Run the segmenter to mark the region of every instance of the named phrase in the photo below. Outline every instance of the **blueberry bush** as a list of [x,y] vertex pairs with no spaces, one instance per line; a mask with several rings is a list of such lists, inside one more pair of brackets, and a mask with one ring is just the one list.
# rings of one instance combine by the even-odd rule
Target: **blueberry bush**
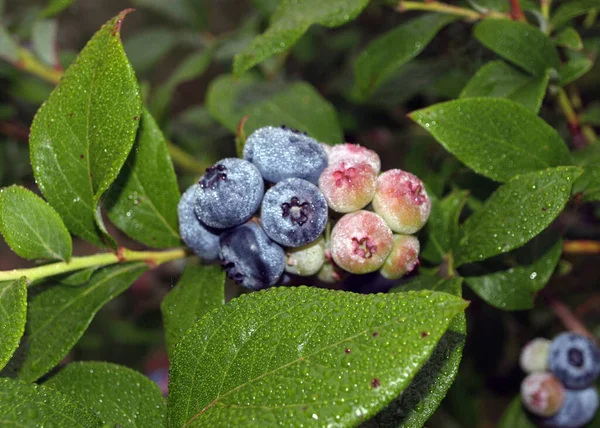
[[462,2],[383,0],[134,0],[130,1],[50,0],[43,2],[0,2],[0,234],[0,425],[7,426],[157,427],[212,426],[510,427],[599,425],[597,381],[600,373],[598,265],[600,250],[600,66],[599,0],[469,0]]

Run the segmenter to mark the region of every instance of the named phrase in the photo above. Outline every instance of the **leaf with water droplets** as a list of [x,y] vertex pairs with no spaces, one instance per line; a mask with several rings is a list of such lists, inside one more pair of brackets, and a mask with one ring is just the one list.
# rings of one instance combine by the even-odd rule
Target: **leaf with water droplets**
[[176,347],[171,368],[169,390],[169,425],[174,426],[266,426],[284,420],[307,424],[351,426],[375,414],[404,390],[427,359],[455,316],[462,313],[467,303],[460,298],[444,293],[427,292],[366,295],[308,287],[288,288],[282,287],[245,295],[230,302],[220,310],[210,313],[197,323]]
[[[362,425],[361,428],[395,428],[401,426],[412,427],[423,426],[439,406],[453,382],[458,372],[466,336],[466,319],[464,313],[460,313],[452,321],[428,360],[421,368],[407,389],[372,420]],[[446,278],[430,276],[421,274],[410,282],[394,288],[391,292],[401,292],[431,290],[448,293],[457,296],[461,296],[462,277]]]
[[460,97],[464,98],[483,97],[506,98],[519,103],[535,113],[538,112],[546,92],[549,80],[549,72],[544,73],[539,76],[531,76],[521,72],[501,60],[491,61],[481,67],[461,92]]
[[532,422],[522,403],[519,394],[511,401],[498,424],[498,428],[536,428],[536,424]]
[[219,122],[231,131],[235,133],[240,122],[245,116],[249,116],[244,126],[246,136],[262,126],[278,126],[283,125],[306,132],[312,137],[320,141],[330,144],[335,144],[343,142],[343,133],[334,107],[326,100],[310,85],[304,82],[299,82],[287,85],[261,81],[256,75],[248,74],[235,81],[231,75],[223,75],[213,81],[209,87],[206,103],[210,114]]
[[536,27],[527,23],[509,20],[488,19],[481,22],[474,28],[474,35],[480,42],[500,56],[529,72],[535,75],[543,75],[548,68],[558,69],[560,64],[558,52],[554,44],[550,38]]
[[132,263],[103,268],[94,273],[91,279],[87,284],[77,287],[55,284],[40,285],[35,288],[29,301],[25,334],[23,342],[6,368],[8,374],[15,373],[21,380],[33,382],[60,362],[83,334],[99,309],[110,300],[127,289],[147,268],[146,263]]
[[504,310],[521,310],[533,308],[535,295],[547,284],[558,263],[562,250],[562,243],[560,239],[554,246],[530,265],[520,265],[507,270],[480,276],[466,277],[464,282],[484,300],[491,305]]
[[0,190],[0,230],[6,242],[16,254],[27,259],[48,259],[68,261],[71,257],[72,251],[72,241],[68,231],[60,217],[54,209],[41,198],[32,192],[20,186],[12,186]]
[[431,213],[426,226],[426,239],[422,247],[421,253],[421,257],[435,264],[441,263],[446,255],[453,247],[455,242],[458,238],[458,230],[459,218],[463,208],[467,200],[468,192],[455,190],[440,201],[436,198],[432,198],[432,204]]
[[99,427],[103,424],[96,416],[71,401],[61,393],[47,387],[6,378],[0,378],[0,420],[3,426],[26,427],[46,427],[51,425],[58,427],[73,427],[90,428]]
[[575,58],[570,60],[560,67],[559,71],[559,75],[560,79],[559,84],[561,86],[565,86],[573,82],[581,77],[591,70],[594,64],[594,62],[588,58],[584,57],[580,58]]
[[166,141],[157,124],[147,110],[143,109],[136,142],[120,174],[107,193],[106,206],[110,220],[120,229],[132,238],[154,248],[166,248],[181,245],[178,229],[177,207],[180,196],[176,175],[169,155]]
[[571,188],[576,179],[583,173],[580,167],[557,167],[518,176],[497,189],[486,201],[483,206],[469,217],[460,227],[460,239],[454,250],[456,265],[483,260],[498,254],[504,253],[523,245],[545,229],[560,213],[568,201],[571,193]]
[[25,277],[14,281],[6,282],[0,282],[0,370],[6,365],[17,348],[24,332],[26,319],[27,305],[27,286]]
[[125,10],[108,22],[96,33],[66,72],[60,83],[38,111],[32,125],[30,139],[31,161],[35,178],[42,192],[50,204],[57,210],[72,233],[98,246],[115,246],[114,240],[109,236],[104,227],[98,203],[102,195],[116,178],[128,155],[134,142],[141,112],[141,98],[138,84],[133,69],[128,61],[120,40],[120,30],[123,19],[130,10]]
[[572,156],[575,164],[583,168],[583,173],[580,178],[576,181],[573,187],[573,193],[582,193],[582,200],[587,202],[594,201],[600,201],[600,144],[590,144],[584,148],[573,152]]
[[76,403],[92,412],[105,423],[125,428],[142,427],[140,428],[166,426],[166,403],[158,386],[148,378],[140,373],[126,367],[104,362],[75,362],[68,365],[43,385],[60,392]]
[[432,134],[435,139],[460,160],[476,172],[497,181],[504,182],[519,174],[540,170],[569,163],[569,153],[567,147],[555,129],[520,104],[504,99],[482,98],[469,98],[437,104],[411,113],[410,117]]
[[223,305],[225,300],[224,292],[225,278],[225,272],[219,265],[189,265],[175,288],[168,293],[161,305],[161,310],[163,317],[166,344],[169,355],[172,356],[175,346],[189,329],[208,312]]
[[368,5],[368,0],[329,0],[325,2],[318,0],[281,0],[270,21],[270,25],[264,33],[256,37],[246,49],[235,56],[233,70],[235,76],[239,77],[246,71],[270,57],[286,51],[292,47],[308,29],[311,25],[316,24],[331,28],[338,27],[355,18]]
[[585,14],[591,10],[596,8],[600,8],[600,0],[570,0],[561,4],[560,4],[550,19],[550,25],[555,28],[559,27],[572,19]]
[[364,49],[356,60],[354,68],[355,76],[355,93],[361,98],[367,98],[379,86],[403,65],[419,54],[443,27],[456,19],[456,17],[440,14],[426,14],[402,24],[384,34],[373,41]]

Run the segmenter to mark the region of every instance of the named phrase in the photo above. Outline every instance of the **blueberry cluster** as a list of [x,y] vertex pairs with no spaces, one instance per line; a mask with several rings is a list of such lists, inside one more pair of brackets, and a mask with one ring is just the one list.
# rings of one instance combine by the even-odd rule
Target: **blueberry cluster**
[[600,374],[600,348],[589,338],[570,332],[565,332],[550,340],[537,338],[528,343],[521,352],[520,365],[525,372],[529,373],[521,385],[521,398],[525,407],[541,426],[559,428],[575,428],[584,426],[592,420],[599,407],[599,395],[594,383]]
[[[283,126],[259,128],[246,139],[242,159],[226,158],[207,169],[204,175],[182,195],[178,208],[181,237],[187,246],[206,262],[220,260],[229,277],[246,287],[255,290],[269,287],[281,282],[284,273],[305,276],[318,275],[319,279],[328,282],[338,281],[344,271],[357,274],[379,271],[387,278],[396,279],[411,271],[418,264],[419,242],[412,234],[423,227],[429,215],[431,204],[422,182],[412,174],[396,169],[380,174],[381,162],[376,153],[358,145],[344,144],[330,147],[296,130]],[[330,220],[330,212],[343,213],[329,234],[324,233]],[[373,211],[365,210],[372,205]]]

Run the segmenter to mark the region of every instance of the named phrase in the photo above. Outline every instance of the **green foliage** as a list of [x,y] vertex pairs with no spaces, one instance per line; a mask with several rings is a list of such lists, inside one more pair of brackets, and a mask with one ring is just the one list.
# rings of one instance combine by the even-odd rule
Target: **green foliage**
[[574,58],[565,63],[559,70],[560,81],[559,82],[560,86],[565,86],[573,82],[585,74],[592,69],[593,63],[590,59],[586,58]]
[[531,76],[521,72],[500,60],[496,60],[488,63],[481,67],[473,77],[463,89],[460,95],[461,98],[486,97],[497,98],[506,98],[521,104],[536,114],[539,111],[542,101],[545,95],[549,80],[549,72],[545,73],[539,76]]
[[532,25],[516,21],[500,20],[486,20],[476,25],[474,32],[475,38],[497,54],[534,75],[543,75],[548,68],[558,69],[560,62],[558,53],[551,39],[541,31]]
[[16,352],[14,360],[6,367],[9,372],[16,372],[19,379],[30,382],[35,381],[61,361],[82,335],[99,309],[130,286],[147,268],[142,262],[104,268],[96,272],[86,284],[78,287],[50,284],[37,292],[28,302],[27,315],[27,322],[24,341]]
[[354,68],[356,81],[355,86],[355,92],[358,97],[363,98],[369,97],[381,83],[387,79],[403,65],[419,54],[444,26],[455,20],[452,16],[437,14],[428,14],[414,19],[389,31],[372,42],[364,49],[356,60]]
[[[373,414],[404,390],[431,353],[453,318],[465,309],[466,303],[457,297],[427,292],[386,295],[362,295],[312,288],[277,288],[266,291],[242,296],[201,320],[181,341],[175,351],[171,370],[169,400],[169,424],[173,426],[190,425],[242,425],[251,421],[256,424],[272,424],[278,420],[292,420],[299,424],[318,420],[320,424],[334,423],[351,425]],[[319,400],[323,391],[327,391],[326,403]],[[336,321],[333,325],[330,320],[333,315]]]
[[478,173],[497,181],[505,182],[518,174],[535,171],[550,167],[567,164],[568,160],[568,150],[562,139],[554,129],[530,111],[520,105],[508,100],[484,98],[471,98],[443,103],[410,113],[410,117],[429,132],[449,151],[464,163]]
[[345,24],[356,17],[368,4],[368,0],[331,0],[324,2],[317,0],[281,0],[271,19],[268,29],[262,34],[254,39],[250,45],[242,52],[236,55],[233,67],[233,72],[236,77],[240,77],[242,73],[272,56],[286,51],[295,44],[300,37],[306,32],[311,25],[317,24],[332,28]]
[[526,412],[521,402],[520,397],[515,397],[511,402],[499,423],[499,428],[534,428],[536,425],[531,421]]
[[27,259],[50,259],[67,261],[71,258],[72,250],[72,242],[68,231],[57,212],[42,199],[27,189],[17,186],[0,189],[0,230],[5,240],[12,250],[20,256]]
[[553,41],[560,46],[566,47],[573,50],[578,51],[583,50],[583,43],[579,34],[573,27],[567,27],[557,34]]
[[100,29],[81,52],[76,61],[66,72],[64,78],[38,112],[32,125],[30,140],[32,166],[36,180],[43,194],[60,215],[71,232],[98,246],[114,246],[114,241],[106,232],[98,207],[98,201],[117,176],[133,144],[141,113],[141,102],[138,83],[120,42],[120,26],[127,12],[123,12]]
[[166,248],[179,245],[180,241],[178,230],[177,205],[180,197],[176,175],[169,155],[166,141],[158,126],[148,111],[143,109],[136,142],[122,170],[107,195],[106,204],[110,220],[130,237],[154,248]]
[[504,310],[522,310],[532,308],[536,293],[544,287],[550,278],[556,267],[560,258],[563,243],[559,240],[554,246],[530,265],[518,266],[502,271],[480,276],[466,277],[465,282],[483,299],[491,305]]
[[125,427],[153,427],[165,426],[166,420],[166,403],[157,385],[140,373],[122,366],[101,362],[78,362],[70,364],[43,385],[63,394],[75,403],[95,414],[103,422]]
[[586,147],[581,150],[572,153],[575,164],[583,168],[583,173],[580,178],[576,181],[573,187],[573,193],[582,193],[582,199],[585,201],[600,201],[600,147],[597,143]]
[[558,167],[516,176],[492,194],[482,207],[466,220],[460,227],[460,238],[455,248],[457,265],[486,259],[495,255],[507,252],[523,245],[545,229],[561,212],[570,196],[573,183],[582,173],[582,169],[575,167]]
[[574,18],[575,18],[588,12],[592,9],[600,7],[600,1],[596,0],[570,0],[559,5],[559,6],[553,14],[550,21],[551,27],[557,28]]
[[242,118],[249,114],[248,119],[244,126],[246,135],[263,126],[272,125],[278,126],[282,124],[308,133],[315,138],[328,144],[335,144],[343,141],[342,131],[338,121],[336,112],[331,104],[321,97],[315,89],[307,83],[301,82],[290,84],[270,84],[263,82],[254,75],[248,73],[235,82],[232,76],[227,75],[219,77],[211,85],[206,98],[207,107],[213,117],[231,131],[235,132]]
[[0,370],[5,366],[17,348],[24,332],[26,319],[27,305],[27,285],[24,277],[18,280],[7,282],[0,282],[0,336],[2,340],[0,343]]
[[101,427],[102,423],[96,416],[69,400],[66,396],[44,386],[29,384],[16,380],[5,378],[0,378],[0,415],[2,415],[2,425],[7,426],[47,426],[49,422],[58,426],[89,428]]
[[165,334],[165,339],[169,355],[173,355],[175,346],[189,329],[206,314],[223,305],[225,301],[224,291],[225,273],[219,266],[192,265],[187,267],[182,277],[176,286],[164,299],[161,305]]

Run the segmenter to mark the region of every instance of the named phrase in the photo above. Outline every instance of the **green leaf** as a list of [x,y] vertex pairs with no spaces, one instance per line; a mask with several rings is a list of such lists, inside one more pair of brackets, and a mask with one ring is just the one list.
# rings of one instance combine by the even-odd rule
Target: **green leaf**
[[101,420],[106,423],[110,423],[120,427],[158,427],[166,425],[166,403],[157,385],[148,378],[140,373],[123,366],[102,362],[76,362],[68,365],[43,385],[60,392],[76,403],[90,410]]
[[159,120],[165,115],[172,98],[174,92],[179,85],[187,81],[193,80],[203,74],[210,64],[216,51],[210,47],[200,52],[194,53],[183,60],[177,67],[173,73],[165,83],[158,87],[156,91],[151,98],[150,109],[156,116]]
[[442,262],[445,256],[453,247],[458,238],[458,228],[459,218],[463,208],[467,200],[468,191],[454,191],[440,201],[436,199],[432,199],[432,207],[430,216],[427,223],[427,238],[421,252],[421,256],[432,263],[438,264]]
[[234,58],[233,72],[236,77],[240,77],[243,73],[271,56],[287,51],[308,29],[311,25],[316,24],[331,28],[337,27],[345,24],[357,17],[362,10],[367,6],[369,0],[330,0],[326,2],[318,0],[281,0],[275,12],[271,18],[270,25],[264,33],[255,38],[249,46]]
[[99,269],[99,267],[96,266],[92,267],[83,269],[57,277],[56,278],[59,283],[65,285],[75,286],[79,286],[84,284],[89,281],[93,273]]
[[9,282],[0,282],[0,370],[6,365],[19,345],[21,338],[23,335],[25,327],[27,307],[27,286],[25,276],[20,279]]
[[575,51],[579,51],[583,49],[583,43],[581,38],[578,32],[572,27],[567,27],[554,37],[554,41],[557,45],[568,48]]
[[222,306],[225,301],[224,287],[225,283],[225,272],[219,265],[189,265],[175,288],[168,293],[161,305],[161,310],[163,317],[166,344],[169,355],[172,356],[175,346],[189,329],[206,314],[213,310]]
[[40,12],[40,16],[46,18],[54,16],[70,6],[71,6],[74,0],[49,0],[45,8]]
[[22,353],[22,358],[14,362],[16,366],[11,367],[12,361],[7,368],[12,371],[16,371],[19,378],[25,381],[33,382],[58,364],[84,333],[97,311],[109,301],[127,289],[147,268],[146,263],[134,263],[107,267],[97,271],[86,285],[78,287],[50,284],[44,287],[30,299],[28,308],[25,341],[15,355]]
[[6,378],[0,378],[0,420],[3,426],[14,427],[47,427],[52,425],[59,427],[73,427],[92,428],[101,426],[100,420],[91,413],[72,402],[62,394],[54,390],[39,385],[29,384],[19,381]]
[[501,60],[498,60],[489,62],[479,69],[460,94],[460,98],[486,97],[501,98],[506,98],[519,103],[535,113],[538,112],[545,94],[549,79],[549,73],[545,73],[539,76],[535,77],[525,74],[515,69]]
[[230,302],[221,309],[206,316],[185,336],[176,348],[170,375],[169,394],[169,426],[238,426],[250,422],[257,425],[273,424],[282,420],[293,420],[296,425],[308,424],[352,426],[376,413],[407,387],[410,381],[427,359],[453,318],[466,308],[466,302],[448,294],[426,292],[368,295],[304,287],[294,288],[277,288],[245,295]]
[[460,160],[476,172],[497,181],[504,182],[516,175],[568,163],[569,152],[566,146],[556,130],[523,106],[509,100],[485,98],[470,98],[442,103],[410,113],[410,117],[434,136],[435,139]]
[[35,22],[32,28],[32,45],[34,53],[45,63],[53,67],[60,66],[57,44],[58,22],[54,19],[49,19],[45,20],[40,20]]
[[484,300],[491,305],[504,310],[523,310],[533,308],[535,296],[547,283],[555,270],[562,252],[562,244],[560,240],[543,255],[531,264],[514,267],[505,271],[501,271],[481,276],[464,278],[467,285]]
[[154,248],[165,248],[181,245],[178,229],[177,207],[180,196],[177,180],[168,150],[166,141],[158,126],[148,111],[143,109],[136,142],[119,176],[107,194],[106,206],[110,220],[130,237]]
[[535,75],[543,75],[548,68],[559,69],[560,62],[557,50],[550,38],[536,27],[523,22],[508,20],[496,20],[490,19],[479,23],[474,30],[474,35],[480,42],[500,56]]
[[600,0],[569,0],[569,1],[562,3],[555,11],[550,20],[550,25],[554,28],[559,27],[570,20],[586,13],[595,8],[600,8]]
[[117,176],[133,145],[141,111],[141,100],[139,88],[133,69],[129,63],[120,40],[120,29],[128,9],[108,22],[96,33],[66,72],[58,86],[38,111],[32,125],[30,139],[31,161],[36,181],[45,197],[61,216],[72,233],[98,246],[115,245],[104,228],[98,204],[100,198]]
[[69,261],[72,254],[72,241],[68,231],[60,217],[53,208],[37,195],[22,187],[14,185],[0,190],[0,231],[7,243],[16,254],[27,259],[53,259]]
[[12,36],[4,26],[0,24],[0,58],[10,62],[14,63],[18,62],[19,58],[19,46]]
[[560,76],[559,85],[561,86],[565,86],[571,83],[587,73],[587,72],[591,70],[594,64],[593,61],[588,58],[583,57],[581,58],[575,58],[570,60],[563,65],[559,70],[559,78]]
[[394,28],[371,42],[361,53],[355,62],[355,90],[360,97],[367,98],[382,82],[386,80],[403,65],[419,54],[443,27],[456,19],[452,16],[440,14],[426,14]]
[[213,81],[209,88],[206,101],[207,107],[211,115],[219,122],[235,134],[239,123],[244,116],[250,116],[244,127],[246,135],[250,135],[254,130],[264,126],[278,126],[284,124],[290,127],[304,131],[317,140],[330,144],[335,144],[343,142],[343,133],[333,106],[327,101],[311,86],[304,82],[299,82],[282,86],[261,81],[256,75],[248,74],[235,81],[231,75],[221,76]]
[[162,27],[151,27],[137,32],[133,35],[124,41],[124,47],[128,58],[138,75],[151,71],[158,63],[163,58],[174,49],[179,41],[178,34],[171,29]]
[[[466,336],[466,321],[465,314],[461,313],[453,319],[447,331],[437,345],[427,362],[423,365],[406,390],[379,414],[361,427],[368,428],[397,427],[401,426],[412,427],[423,426],[439,406],[453,382],[458,372]],[[433,290],[461,296],[462,277],[444,278],[421,275],[407,284],[394,288],[391,292],[402,292],[428,290]]]
[[517,176],[499,188],[490,196],[481,209],[472,214],[462,225],[460,229],[461,238],[454,251],[457,266],[469,262],[479,261],[520,247],[546,228],[560,213],[569,199],[572,185],[583,171],[577,167],[559,167]]
[[589,124],[595,126],[600,126],[600,104],[593,103],[587,107],[579,116],[580,122],[583,124]]
[[504,414],[499,422],[498,428],[534,428],[537,426],[531,420],[525,410],[523,406],[519,395],[512,400]]
[[573,186],[573,193],[581,193],[583,201],[587,202],[596,201],[600,201],[600,144],[591,144],[580,150],[573,152],[572,155],[575,164],[583,168],[583,173]]

